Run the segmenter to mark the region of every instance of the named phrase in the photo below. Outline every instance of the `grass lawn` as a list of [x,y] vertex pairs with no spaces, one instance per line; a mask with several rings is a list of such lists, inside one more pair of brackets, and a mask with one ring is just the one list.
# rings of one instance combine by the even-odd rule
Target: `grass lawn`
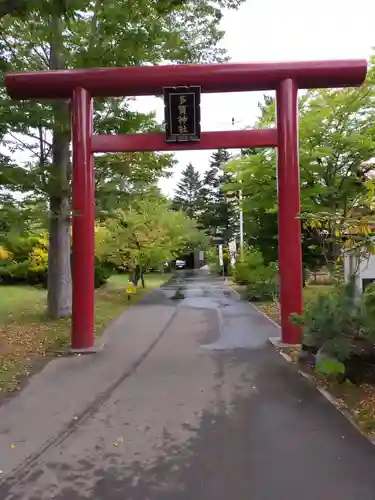
[[304,288],[303,292],[303,296],[304,302],[306,305],[310,301],[317,297],[318,295],[327,294],[331,293],[334,289],[334,285],[309,285]]
[[[30,374],[37,362],[53,355],[54,350],[67,346],[69,342],[70,320],[66,319],[51,321],[45,315],[46,291],[41,289],[24,286],[2,286],[0,290],[0,394],[16,390],[20,387],[20,379]],[[125,290],[128,279],[128,275],[116,275],[111,277],[106,285],[95,292],[96,307],[95,324],[95,330],[97,335],[116,317],[126,308],[134,304],[147,292],[161,285],[171,277],[167,274],[154,274],[145,276],[145,289],[139,289],[129,302]]]

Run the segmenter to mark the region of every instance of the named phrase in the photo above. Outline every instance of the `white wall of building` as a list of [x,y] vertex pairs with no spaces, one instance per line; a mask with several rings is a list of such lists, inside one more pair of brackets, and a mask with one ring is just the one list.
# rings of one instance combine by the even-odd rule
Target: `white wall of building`
[[375,255],[370,255],[369,259],[364,259],[358,264],[358,259],[352,255],[345,255],[344,260],[344,270],[345,280],[348,281],[351,275],[356,271],[356,286],[359,292],[363,292],[362,283],[362,279],[371,279],[375,280]]

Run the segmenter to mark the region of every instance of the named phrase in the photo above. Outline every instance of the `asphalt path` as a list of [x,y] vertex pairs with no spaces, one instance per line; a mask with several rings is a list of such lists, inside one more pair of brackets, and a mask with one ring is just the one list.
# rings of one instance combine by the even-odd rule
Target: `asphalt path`
[[[0,408],[0,466],[1,472],[0,496],[1,500],[82,499],[126,500],[313,500],[375,500],[375,449],[289,364],[279,356],[267,339],[278,334],[277,328],[250,305],[231,296],[222,280],[212,278],[205,273],[180,271],[162,290],[151,293],[139,305],[124,313],[105,333],[105,348],[98,354],[54,361],[35,377],[21,394]],[[185,297],[181,300],[172,299],[178,289]]]

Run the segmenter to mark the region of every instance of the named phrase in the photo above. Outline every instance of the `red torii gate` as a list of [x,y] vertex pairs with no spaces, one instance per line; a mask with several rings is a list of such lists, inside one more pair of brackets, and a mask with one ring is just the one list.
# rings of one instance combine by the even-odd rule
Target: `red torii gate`
[[[289,322],[290,313],[302,311],[302,269],[300,211],[299,164],[298,149],[298,108],[297,95],[298,89],[324,88],[335,88],[361,85],[365,80],[367,69],[367,60],[330,61],[252,64],[230,64],[155,66],[67,70],[26,73],[8,73],[5,77],[6,88],[11,97],[17,99],[71,99],[73,158],[72,203],[73,219],[73,257],[72,266],[73,300],[71,345],[74,350],[89,350],[94,344],[94,152],[169,151],[173,150],[264,147],[277,147],[278,217],[278,246],[280,273],[280,292],[282,331],[282,341],[291,344],[300,343],[301,331]],[[276,90],[277,116],[277,129],[216,132],[203,132],[199,142],[173,144],[166,143],[162,134],[93,135],[93,117],[92,98],[102,96],[123,96],[162,95],[164,87],[197,85],[206,93]]]

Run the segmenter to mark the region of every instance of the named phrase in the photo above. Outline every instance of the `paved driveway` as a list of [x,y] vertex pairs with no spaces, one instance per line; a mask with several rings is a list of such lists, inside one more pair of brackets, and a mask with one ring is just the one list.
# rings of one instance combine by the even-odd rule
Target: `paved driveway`
[[[99,499],[112,500],[375,500],[375,449],[317,392],[282,359],[267,342],[268,337],[277,335],[276,328],[247,304],[230,297],[221,281],[211,279],[203,273],[180,272],[164,290],[152,293],[139,305],[126,312],[105,334],[106,348],[98,355],[56,360],[32,380],[30,385],[16,398],[0,409],[0,465],[4,479],[0,491],[0,499],[29,500],[57,498],[67,500]],[[169,300],[179,287],[186,297],[181,301]]]

